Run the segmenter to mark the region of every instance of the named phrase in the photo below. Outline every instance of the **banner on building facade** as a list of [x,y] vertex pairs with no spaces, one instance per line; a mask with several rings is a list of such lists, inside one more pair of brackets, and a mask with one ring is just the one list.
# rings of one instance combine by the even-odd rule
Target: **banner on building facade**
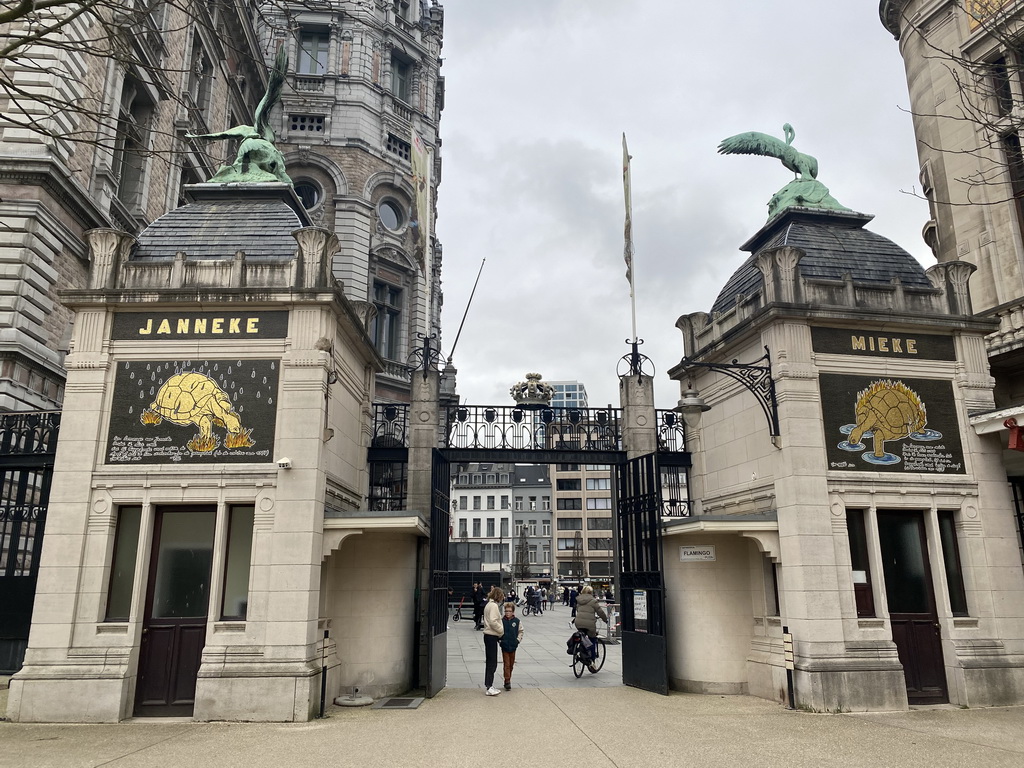
[[912,472],[936,474],[962,474],[966,472],[951,381],[887,376],[871,376],[821,373],[819,379],[823,421],[829,470],[888,472]]
[[156,312],[119,312],[114,315],[111,336],[112,340],[134,340],[151,341],[193,339],[228,340],[279,338],[286,338],[289,312],[283,311],[221,312],[177,311]]
[[276,360],[161,360],[157,361],[121,361],[117,363],[109,424],[106,464],[215,463],[271,462],[274,444],[280,361]]

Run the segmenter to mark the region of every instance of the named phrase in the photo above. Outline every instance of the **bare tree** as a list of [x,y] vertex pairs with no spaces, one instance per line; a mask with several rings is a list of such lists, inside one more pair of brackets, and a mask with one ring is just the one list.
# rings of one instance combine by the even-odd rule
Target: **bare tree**
[[[993,44],[969,51],[953,46],[930,26],[923,26],[916,16],[901,16],[901,38],[913,37],[927,66],[945,74],[950,89],[936,87],[935,106],[914,103],[910,110],[918,123],[930,123],[935,130],[917,130],[917,139],[921,146],[934,153],[962,156],[961,172],[952,178],[956,189],[935,190],[926,163],[922,170],[923,196],[933,205],[950,206],[1004,203],[1024,197],[1024,186],[1017,188],[1012,179],[1024,177],[1024,154],[1021,150],[1020,134],[1024,127],[1024,44],[1020,41],[1024,26],[1024,16],[1018,11],[1001,9],[1009,4],[998,0],[959,0],[956,4],[968,17],[970,26],[977,36],[986,35]],[[954,145],[938,140],[944,123],[970,123],[977,140]],[[980,188],[988,188],[984,195],[979,194]]]

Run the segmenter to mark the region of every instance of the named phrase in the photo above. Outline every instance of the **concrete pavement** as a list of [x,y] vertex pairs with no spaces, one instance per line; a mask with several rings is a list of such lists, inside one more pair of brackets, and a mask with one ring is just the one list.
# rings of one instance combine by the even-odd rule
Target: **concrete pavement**
[[[564,649],[568,609],[526,619],[526,633],[513,678],[514,690],[486,698],[482,691],[483,660],[482,639],[469,620],[450,626],[449,687],[414,710],[330,707],[327,719],[301,724],[197,723],[143,719],[115,725],[29,725],[0,722],[0,768],[125,768],[178,765],[252,768],[290,766],[429,767],[459,768],[492,763],[537,768],[647,768],[665,766],[759,766],[868,768],[915,765],[999,768],[1024,766],[1024,707],[966,710],[943,706],[894,713],[823,715],[787,711],[777,704],[745,696],[657,695],[621,686],[618,648],[613,646],[604,670],[577,680],[572,675]],[[0,708],[6,705],[6,691],[0,679]]]
[[[574,677],[570,664],[571,658],[566,652],[566,642],[574,630],[568,623],[571,616],[571,608],[559,604],[538,616],[525,616],[517,609],[524,626],[524,639],[518,650],[512,680],[513,688],[597,688],[621,685],[621,650],[618,645],[610,644],[606,646],[607,654],[605,665],[597,675],[586,672],[580,680]],[[448,654],[447,685],[453,688],[483,688],[484,670],[483,632],[474,630],[470,612],[470,618],[448,624]],[[502,666],[500,656],[496,680],[501,683]],[[599,629],[604,634],[607,626],[600,624]]]

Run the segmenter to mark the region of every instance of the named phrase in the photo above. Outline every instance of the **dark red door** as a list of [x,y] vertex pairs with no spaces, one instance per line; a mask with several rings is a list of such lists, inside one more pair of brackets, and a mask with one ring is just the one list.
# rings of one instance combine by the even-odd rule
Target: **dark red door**
[[166,507],[157,509],[139,665],[135,709],[135,716],[189,716],[193,714],[197,676],[206,635],[216,511],[215,507]]
[[909,704],[945,703],[948,699],[940,636],[927,551],[923,514],[916,512],[880,512],[878,516],[879,535],[888,605],[893,637],[905,675]]

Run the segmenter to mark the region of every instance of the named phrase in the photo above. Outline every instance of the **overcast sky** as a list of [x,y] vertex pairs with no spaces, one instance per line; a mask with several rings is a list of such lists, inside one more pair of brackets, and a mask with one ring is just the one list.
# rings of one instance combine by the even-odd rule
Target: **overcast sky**
[[591,406],[618,405],[616,366],[632,336],[628,284],[624,276],[621,134],[626,132],[631,156],[638,334],[656,369],[655,390],[658,407],[673,407],[679,387],[665,374],[682,356],[681,336],[673,324],[681,314],[708,310],[724,283],[748,255],[738,248],[765,223],[769,198],[794,177],[774,158],[717,155],[716,146],[724,137],[755,130],[781,137],[785,121],[796,129],[795,147],[819,158],[819,179],[844,206],[876,216],[867,227],[895,241],[927,266],[935,263],[920,237],[928,206],[910,193],[919,189],[917,162],[903,65],[896,42],[878,21],[878,1],[740,0],[698,3],[691,0],[446,0],[443,58],[447,100],[441,121],[443,177],[439,192],[437,234],[444,246],[444,353],[449,354],[481,260],[487,261],[454,358],[462,400],[474,404],[512,404],[507,389],[531,370],[550,380],[580,380],[587,386]]

